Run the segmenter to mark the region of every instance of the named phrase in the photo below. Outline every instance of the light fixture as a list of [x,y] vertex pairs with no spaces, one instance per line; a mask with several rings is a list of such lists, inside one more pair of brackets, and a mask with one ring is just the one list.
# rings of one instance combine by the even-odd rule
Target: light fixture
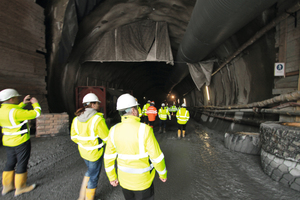
[[207,98],[208,101],[210,101],[209,89],[208,86],[206,86]]

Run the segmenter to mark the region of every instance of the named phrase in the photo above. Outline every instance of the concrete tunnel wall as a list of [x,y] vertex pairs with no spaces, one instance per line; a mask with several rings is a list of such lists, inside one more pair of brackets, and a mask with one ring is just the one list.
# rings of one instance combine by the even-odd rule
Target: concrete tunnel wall
[[[140,0],[130,4],[125,1],[98,2],[101,6],[97,7],[87,16],[82,18],[81,23],[77,24],[78,32],[75,40],[72,42],[70,37],[70,52],[57,53],[67,44],[61,42],[64,27],[65,29],[66,25],[73,27],[68,31],[77,29],[74,24],[66,24],[65,16],[69,1],[58,1],[51,5],[47,17],[48,51],[48,72],[47,76],[48,80],[48,99],[50,108],[50,112],[59,112],[68,111],[70,115],[74,110],[74,86],[78,85],[84,85],[89,73],[104,75],[114,66],[117,69],[121,67],[120,63],[111,64],[102,63],[101,66],[92,67],[92,71],[86,70],[78,64],[78,60],[81,54],[90,44],[94,42],[93,37],[101,37],[105,32],[123,24],[130,23],[147,17],[156,20],[164,20],[170,23],[169,32],[173,55],[175,55],[187,26],[195,1],[181,1],[153,1],[152,3],[140,5]],[[243,104],[266,99],[272,97],[273,77],[273,67],[278,49],[276,49],[275,35],[276,31],[274,28],[248,48],[226,67],[212,77],[210,88],[212,105],[224,105]],[[262,28],[276,16],[283,12],[284,8],[279,11],[277,4],[275,4],[229,38],[206,56],[206,58],[218,58],[219,62],[215,63],[214,70],[233,52],[256,32]],[[134,93],[141,101],[144,96],[149,95],[161,101],[162,97],[156,97],[160,94],[167,95],[167,91],[156,90],[149,79],[145,84],[138,84],[132,80],[138,77],[143,80],[142,74],[157,63],[152,63],[148,66],[140,62],[141,67],[140,72],[129,80],[125,79],[119,82],[114,81],[115,76],[107,77],[109,87],[114,87],[118,89],[131,89],[135,87]],[[172,92],[176,93],[178,98],[182,99],[186,98],[188,105],[192,110],[194,106],[207,105],[204,90],[198,91],[189,74],[182,81],[175,85]],[[134,16],[130,15],[128,11],[123,9],[120,10],[129,16],[125,16],[117,12],[123,6],[129,8],[133,6],[129,11],[139,8],[142,13],[136,12]],[[165,67],[160,63],[155,67],[158,73],[162,69],[167,71],[172,71],[172,66]],[[129,67],[127,68],[132,70],[132,63],[126,63]],[[130,74],[125,68],[121,73]],[[288,1],[289,5],[297,1]],[[143,91],[145,87],[149,88],[148,91]],[[199,120],[199,116],[195,115],[193,116]],[[120,21],[120,17],[127,20]],[[156,11],[148,8],[153,8],[154,5]],[[100,29],[98,28],[100,23],[102,24]],[[93,30],[97,30],[96,36]],[[226,127],[230,128],[230,124]],[[288,5],[283,7],[288,8]],[[73,14],[71,18],[74,19]]]

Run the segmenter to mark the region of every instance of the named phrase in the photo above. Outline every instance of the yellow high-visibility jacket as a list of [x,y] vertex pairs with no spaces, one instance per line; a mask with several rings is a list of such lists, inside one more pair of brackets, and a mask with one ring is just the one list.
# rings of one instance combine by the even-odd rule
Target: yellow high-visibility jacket
[[176,116],[178,125],[179,124],[186,124],[190,117],[189,111],[185,108],[181,108],[177,111]]
[[102,113],[96,113],[87,120],[88,121],[83,122],[79,121],[77,117],[74,118],[72,122],[71,129],[71,140],[78,144],[78,149],[80,154],[83,159],[93,162],[96,161],[102,156],[103,152],[103,147],[106,143],[109,131]]
[[139,113],[139,117],[142,117],[142,111],[140,107],[138,106],[137,106]]
[[7,104],[3,103],[1,106],[0,111],[0,126],[2,127],[3,139],[2,137],[3,146],[15,147],[29,140],[30,138],[30,130],[28,124],[28,120],[34,119],[40,116],[41,112],[41,108],[39,104],[40,103],[36,103],[32,104],[33,108],[33,110],[26,110],[22,108],[26,106],[27,105],[22,102],[18,105],[14,104]]
[[176,112],[177,111],[177,107],[174,105],[172,106],[171,106],[169,110],[171,111],[169,112]]
[[[153,130],[150,126],[140,123],[140,118],[130,115],[126,116],[122,116],[122,122],[112,127],[110,131],[104,156],[104,164],[107,175],[110,181],[114,181],[118,178],[120,185],[124,188],[129,190],[136,191],[144,190],[150,187],[155,176],[155,171],[153,167],[155,168],[161,178],[167,178],[167,171],[163,154],[157,141],[154,135]],[[117,158],[118,170],[118,177],[117,176],[115,168],[115,161]],[[148,161],[150,157],[151,163]]]
[[167,117],[168,115],[170,120],[171,118],[170,113],[168,109],[166,108],[168,107],[161,108],[163,107],[161,107],[158,112],[159,118],[162,120],[167,120]]
[[142,112],[143,116],[148,116],[146,112],[148,108],[150,105],[150,103],[146,103],[143,107]]

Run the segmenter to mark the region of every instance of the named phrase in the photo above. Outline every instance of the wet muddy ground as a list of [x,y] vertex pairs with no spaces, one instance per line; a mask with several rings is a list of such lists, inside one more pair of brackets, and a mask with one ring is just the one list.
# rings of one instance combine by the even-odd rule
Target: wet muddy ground
[[[224,147],[224,133],[212,131],[203,127],[192,120],[188,121],[186,138],[177,139],[177,125],[175,119],[171,121],[168,121],[167,128],[167,133],[161,134],[157,134],[158,126],[158,122],[154,129],[158,141],[164,154],[168,171],[168,179],[166,183],[161,182],[156,174],[154,182],[156,200],[216,200],[220,199],[237,200],[260,200],[264,199],[281,200],[291,200],[300,199],[300,192],[291,189],[278,182],[274,181],[261,170],[260,157],[231,151]],[[42,137],[38,138],[32,137],[32,149],[31,156],[28,167],[28,184],[37,183],[37,188],[29,193],[14,197],[12,192],[0,198],[4,200],[18,199],[27,200],[77,200],[80,187],[86,168],[85,164],[78,152],[77,145],[70,140],[68,133],[62,133],[52,137]],[[124,200],[120,186],[115,188],[110,185],[103,168],[102,168],[95,199],[108,200]],[[6,159],[5,148],[0,145],[0,168],[2,173]]]

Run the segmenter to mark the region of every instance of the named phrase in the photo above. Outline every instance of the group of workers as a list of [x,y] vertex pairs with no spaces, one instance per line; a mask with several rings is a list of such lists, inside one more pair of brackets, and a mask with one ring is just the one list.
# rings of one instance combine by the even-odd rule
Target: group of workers
[[[111,185],[115,187],[120,184],[124,196],[126,200],[140,200],[145,199],[149,200],[154,199],[154,189],[153,182],[156,170],[161,181],[166,183],[167,179],[167,171],[164,156],[157,141],[153,131],[153,125],[157,112],[153,102],[150,101],[146,112],[140,110],[137,100],[131,94],[123,94],[118,98],[116,107],[121,116],[121,122],[113,126],[109,130],[102,113],[100,113],[100,102],[97,96],[93,93],[87,93],[82,100],[83,107],[78,109],[72,122],[70,132],[71,140],[77,144],[80,156],[82,157],[87,167],[81,186],[78,200],[92,200],[94,199],[101,169],[104,161],[104,166],[106,173]],[[7,155],[7,161],[2,176],[2,195],[5,195],[11,191],[15,190],[15,196],[32,191],[37,186],[34,184],[27,187],[27,167],[31,152],[30,131],[28,121],[39,117],[41,113],[41,108],[36,98],[27,95],[20,104],[19,99],[20,94],[15,89],[5,89],[0,92],[0,100],[2,103],[0,110],[0,126],[2,127],[3,141]],[[176,114],[178,125],[178,137],[185,136],[185,125],[189,118],[189,114],[184,103]],[[167,116],[171,117],[168,109],[163,102],[158,112],[159,117],[161,121],[160,126],[165,131],[165,123]],[[151,126],[140,122],[141,117],[146,115]],[[29,102],[34,109],[30,110],[23,109]],[[154,120],[149,116],[155,115]]]
[[157,111],[154,101],[152,101],[148,100],[146,104],[144,105],[142,111],[139,107],[139,116],[143,118],[143,122],[149,125],[153,128],[157,114],[160,120],[159,123],[159,133],[166,133],[166,122],[168,117],[170,121],[171,119],[171,115],[173,116],[175,115],[177,119],[178,127],[178,138],[185,137],[186,129],[186,124],[188,121],[190,117],[189,111],[186,109],[186,105],[184,102],[180,107],[176,107],[175,103],[173,103],[173,104],[170,108],[164,103],[161,104],[161,108]]

